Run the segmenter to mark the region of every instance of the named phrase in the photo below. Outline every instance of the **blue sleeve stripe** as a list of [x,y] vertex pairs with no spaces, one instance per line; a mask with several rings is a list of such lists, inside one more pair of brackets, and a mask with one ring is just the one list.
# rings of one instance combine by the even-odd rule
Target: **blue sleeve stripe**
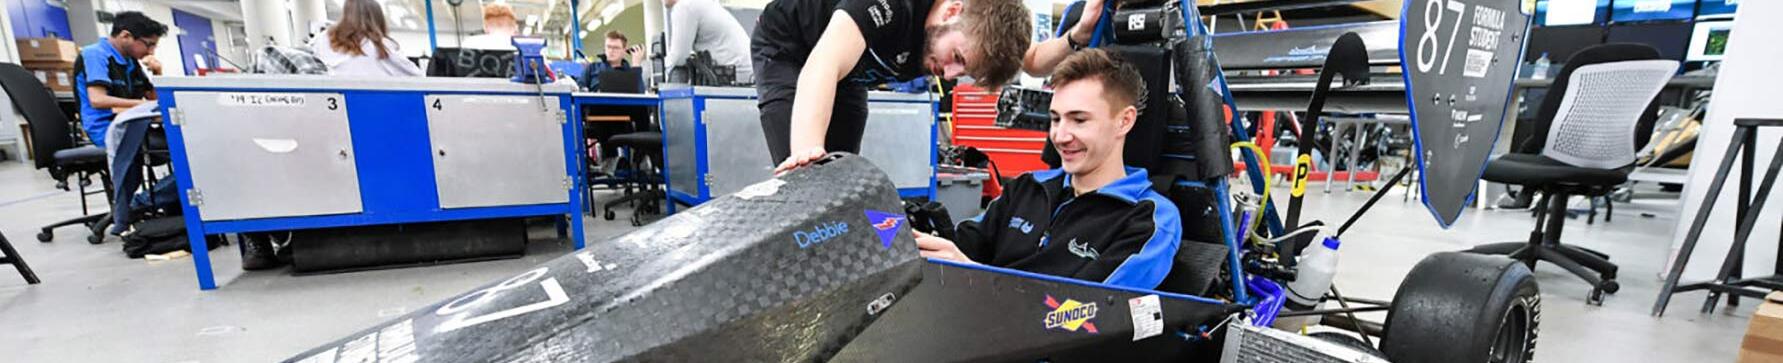
[[1143,199],[1151,204],[1153,210],[1152,217],[1153,233],[1138,252],[1128,257],[1103,283],[1147,289],[1155,289],[1170,272],[1181,238],[1180,216],[1173,204],[1154,193],[1148,193]]

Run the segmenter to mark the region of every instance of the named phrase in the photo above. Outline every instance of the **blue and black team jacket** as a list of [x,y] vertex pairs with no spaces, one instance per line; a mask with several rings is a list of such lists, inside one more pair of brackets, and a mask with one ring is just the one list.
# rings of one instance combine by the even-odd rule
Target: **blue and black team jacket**
[[991,203],[983,214],[959,224],[954,243],[973,261],[989,265],[1137,288],[1155,289],[1170,271],[1181,237],[1180,215],[1174,204],[1152,189],[1146,170],[1128,167],[1126,176],[1089,194],[1073,196],[1070,176],[1057,169],[1024,174],[1005,186],[1003,195]]

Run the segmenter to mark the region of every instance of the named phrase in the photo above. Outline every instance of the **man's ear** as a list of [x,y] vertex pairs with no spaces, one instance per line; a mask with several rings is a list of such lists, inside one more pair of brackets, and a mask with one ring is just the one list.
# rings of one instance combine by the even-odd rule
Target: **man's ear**
[[1136,122],[1137,114],[1137,108],[1134,106],[1126,106],[1117,117],[1119,122],[1118,125],[1120,134],[1125,135],[1132,129]]
[[943,6],[944,23],[952,23],[957,21],[964,7],[964,0],[946,0]]

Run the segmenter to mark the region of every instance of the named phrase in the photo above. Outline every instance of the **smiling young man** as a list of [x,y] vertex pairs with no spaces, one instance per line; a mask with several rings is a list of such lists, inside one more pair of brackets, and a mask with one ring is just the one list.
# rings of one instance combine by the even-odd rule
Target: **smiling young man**
[[929,73],[948,80],[970,75],[978,85],[994,89],[1018,75],[1031,38],[1029,13],[1019,0],[774,0],[763,9],[751,43],[762,124],[773,162],[779,164],[778,172],[800,167],[823,156],[828,151],[859,152],[867,114],[866,87],[891,81],[907,81]]
[[1145,89],[1137,69],[1101,49],[1091,49],[1073,53],[1062,61],[1053,75],[1054,94],[1050,108],[1052,119],[1050,138],[1061,154],[1062,168],[1025,174],[1005,186],[1004,193],[979,216],[959,224],[955,241],[918,233],[917,244],[925,257],[996,266],[1138,288],[1155,289],[1169,272],[1180,241],[1180,216],[1175,205],[1153,190],[1145,170],[1124,166],[1122,153],[1127,132],[1133,127]]

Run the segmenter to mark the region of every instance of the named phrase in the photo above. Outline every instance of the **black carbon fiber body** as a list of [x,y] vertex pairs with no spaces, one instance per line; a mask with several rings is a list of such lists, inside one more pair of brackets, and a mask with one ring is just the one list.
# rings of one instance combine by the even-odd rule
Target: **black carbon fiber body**
[[[832,362],[1183,362],[1218,361],[1220,347],[1198,338],[1190,339],[1181,334],[1196,335],[1197,327],[1212,326],[1242,306],[1149,291],[1116,289],[1080,281],[1008,270],[930,262],[922,264],[922,282],[833,358]],[[1079,306],[1093,306],[1077,316],[1083,326],[1055,325],[1048,319],[1056,313],[1071,311],[1072,300]],[[1157,310],[1136,309],[1158,314],[1134,318],[1134,304],[1129,300],[1157,294]],[[1156,335],[1135,334],[1135,320],[1154,319],[1162,326]]]
[[338,362],[447,362],[538,361],[561,362],[649,361],[818,361],[830,358],[919,280],[920,260],[892,182],[863,157],[841,156],[682,212],[605,243],[595,244],[517,275],[436,304],[293,357],[291,361]]

